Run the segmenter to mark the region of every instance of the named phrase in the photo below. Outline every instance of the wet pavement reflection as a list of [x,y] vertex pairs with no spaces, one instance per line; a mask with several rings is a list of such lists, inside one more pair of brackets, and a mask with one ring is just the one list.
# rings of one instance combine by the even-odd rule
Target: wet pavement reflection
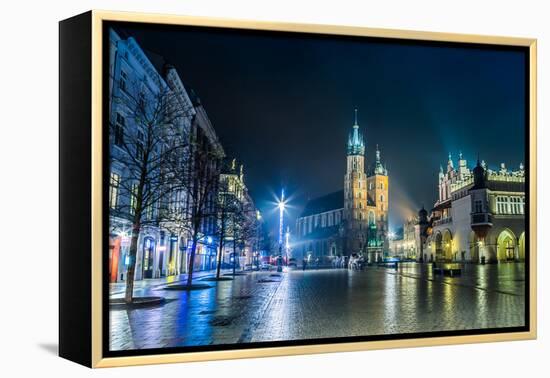
[[[232,281],[208,282],[213,288],[193,291],[166,291],[163,284],[142,281],[137,287],[136,295],[164,296],[168,299],[163,306],[128,310],[110,309],[110,350],[118,350],[307,339],[472,329],[524,326],[525,304],[524,264],[516,263],[492,265],[465,265],[459,278],[433,275],[429,265],[402,262],[397,269],[370,267],[363,271],[352,271],[345,269],[310,270],[306,271],[294,270],[277,275],[272,272],[253,272],[237,277]],[[122,297],[122,291],[111,288],[112,297]]]

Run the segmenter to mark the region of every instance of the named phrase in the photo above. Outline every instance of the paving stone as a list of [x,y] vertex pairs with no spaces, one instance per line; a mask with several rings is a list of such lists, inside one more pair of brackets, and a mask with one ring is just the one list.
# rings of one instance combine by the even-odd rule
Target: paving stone
[[[295,271],[283,273],[277,282],[266,284],[257,283],[262,279],[272,279],[267,272],[256,272],[237,277],[232,281],[215,282],[212,289],[197,291],[163,291],[163,296],[173,300],[160,307],[128,310],[111,310],[110,315],[110,346],[112,350],[224,344],[389,334],[522,326],[525,321],[525,288],[523,264],[465,265],[461,276],[452,278],[433,275],[428,265],[413,264],[400,264],[398,271],[371,267],[363,271],[350,271],[346,269]],[[136,287],[136,295],[153,295],[163,283],[158,280],[144,280]],[[111,289],[112,296],[122,295],[120,284]]]

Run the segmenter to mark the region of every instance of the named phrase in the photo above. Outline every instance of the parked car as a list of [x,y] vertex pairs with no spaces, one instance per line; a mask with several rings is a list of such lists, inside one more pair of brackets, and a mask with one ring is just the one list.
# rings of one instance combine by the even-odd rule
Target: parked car
[[270,271],[272,267],[270,264],[266,263],[261,263],[260,268],[260,270],[266,270]]

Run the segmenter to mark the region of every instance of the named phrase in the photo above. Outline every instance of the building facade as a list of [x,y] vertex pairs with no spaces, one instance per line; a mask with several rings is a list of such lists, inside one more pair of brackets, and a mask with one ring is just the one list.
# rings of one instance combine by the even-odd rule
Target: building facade
[[[202,201],[200,193],[204,194],[204,203],[201,207],[202,216],[200,220],[200,234],[194,260],[194,270],[208,270],[215,269],[217,249],[217,203],[219,187],[219,180],[225,153],[201,100],[195,93],[191,92],[190,96],[196,112],[191,129],[191,153],[192,157],[190,171],[194,173],[188,178],[194,182],[189,186],[194,195],[190,194],[189,208],[194,209],[193,201]],[[187,249],[187,268],[189,265],[192,245],[188,242]],[[204,187],[210,185],[210,189]]]
[[425,242],[418,245],[417,250],[423,250],[417,256],[417,260],[428,261],[446,261],[483,263],[490,262],[523,261],[525,257],[525,171],[522,163],[517,170],[508,170],[503,162],[497,171],[490,169],[484,161],[478,161],[473,169],[467,168],[467,161],[459,154],[458,167],[455,168],[450,155],[445,170],[440,168],[438,184],[439,197],[430,213],[429,224],[425,233]]
[[419,258],[421,242],[421,228],[419,216],[414,216],[407,219],[403,225],[402,230],[389,238],[389,247],[390,255],[401,260],[416,260]]
[[[109,30],[109,105],[110,111],[109,144],[110,155],[109,200],[109,282],[125,281],[130,259],[129,249],[132,235],[136,233],[133,227],[137,193],[135,189],[139,174],[130,162],[145,153],[148,133],[136,118],[136,109],[143,109],[142,116],[147,117],[147,109],[153,108],[160,101],[165,102],[162,112],[162,121],[157,123],[152,135],[161,135],[164,142],[147,153],[158,156],[170,148],[177,152],[176,162],[182,166],[181,173],[205,168],[206,181],[215,182],[217,186],[209,190],[201,221],[199,239],[193,264],[195,270],[206,270],[215,268],[217,245],[215,238],[217,230],[216,202],[221,162],[224,157],[224,152],[200,99],[186,89],[176,69],[161,58],[143,50],[132,37],[122,38],[114,29]],[[159,184],[158,196],[145,202],[147,207],[143,210],[134,264],[136,280],[177,275],[187,272],[190,263],[191,239],[189,223],[192,215],[195,198],[192,194],[199,190],[200,182],[191,182],[192,174],[186,183],[181,182],[173,189]],[[156,167],[150,174],[152,178],[166,176],[161,164],[150,164]],[[177,147],[171,145],[171,136],[162,133],[173,133],[181,145]],[[164,129],[163,124],[171,125]]]
[[218,197],[219,208],[218,213],[218,223],[219,237],[223,238],[222,259],[223,264],[235,265],[241,268],[258,264],[260,255],[262,231],[261,227],[262,218],[260,213],[257,209],[245,183],[244,165],[238,165],[235,158],[230,163],[226,164],[220,175],[220,187]]
[[375,160],[373,165],[367,170],[365,159],[366,147],[364,138],[359,129],[356,109],[355,114],[355,122],[349,135],[347,144],[346,169],[344,176],[344,189],[309,201],[296,222],[296,229],[297,241],[295,245],[295,254],[305,259],[328,262],[335,257],[342,256],[363,255],[370,261],[378,261],[382,259],[387,248],[389,197],[389,181],[386,168],[382,165],[380,152],[377,145],[375,152]]
[[[135,110],[135,99],[139,97],[147,102],[166,89],[166,84],[135,40],[131,38],[124,39],[111,29],[110,34],[109,74],[110,99],[110,125],[109,130],[110,152],[109,202],[110,220],[109,249],[109,277],[111,282],[126,280],[126,272],[130,263],[129,252],[132,233],[132,221],[135,198],[134,184],[136,173],[128,162],[129,150],[138,148],[137,144],[130,146],[130,142],[138,140],[140,131],[133,117]],[[160,275],[164,267],[161,249],[161,231],[157,222],[158,208],[151,207],[147,212],[148,218],[141,228],[138,242],[135,273],[135,279],[149,278]]]

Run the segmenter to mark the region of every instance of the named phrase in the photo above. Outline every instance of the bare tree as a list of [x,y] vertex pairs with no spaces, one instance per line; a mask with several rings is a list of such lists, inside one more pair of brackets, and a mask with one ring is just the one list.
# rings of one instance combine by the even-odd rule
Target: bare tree
[[227,180],[219,183],[220,185],[217,205],[218,223],[218,230],[217,228],[218,245],[216,271],[216,278],[219,279],[221,272],[221,266],[223,262],[223,256],[227,235],[231,225],[231,218],[236,209],[236,200],[234,195],[229,190],[229,184]]
[[251,201],[247,197],[245,200],[237,206],[232,216],[232,225],[233,247],[234,257],[233,270],[233,274],[235,274],[237,248],[242,251],[248,246],[254,245],[254,240],[258,235],[258,221],[256,217],[256,210]]
[[209,226],[216,225],[217,213],[217,205],[220,169],[220,163],[223,156],[216,148],[212,148],[210,141],[201,131],[200,127],[194,122],[190,137],[190,150],[186,159],[175,156],[167,162],[169,172],[173,175],[171,182],[171,192],[182,191],[186,193],[186,199],[187,207],[169,206],[160,213],[162,221],[172,225],[173,230],[186,232],[191,242],[187,272],[187,286],[191,287],[193,278],[194,262],[198,243],[206,240],[208,236],[206,232]]
[[183,120],[192,116],[193,112],[192,106],[183,106],[177,99],[180,94],[170,89],[159,75],[155,83],[148,83],[141,81],[130,82],[124,77],[124,82],[120,81],[114,83],[118,88],[112,98],[112,110],[110,128],[110,159],[111,169],[115,166],[123,172],[122,177],[118,183],[119,195],[128,199],[111,209],[112,214],[128,219],[131,224],[131,239],[128,257],[129,261],[126,282],[125,301],[130,304],[133,300],[133,292],[139,235],[147,225],[158,225],[158,208],[160,203],[172,190],[177,172],[171,171],[175,157],[185,157],[189,147],[188,131],[183,127]]

